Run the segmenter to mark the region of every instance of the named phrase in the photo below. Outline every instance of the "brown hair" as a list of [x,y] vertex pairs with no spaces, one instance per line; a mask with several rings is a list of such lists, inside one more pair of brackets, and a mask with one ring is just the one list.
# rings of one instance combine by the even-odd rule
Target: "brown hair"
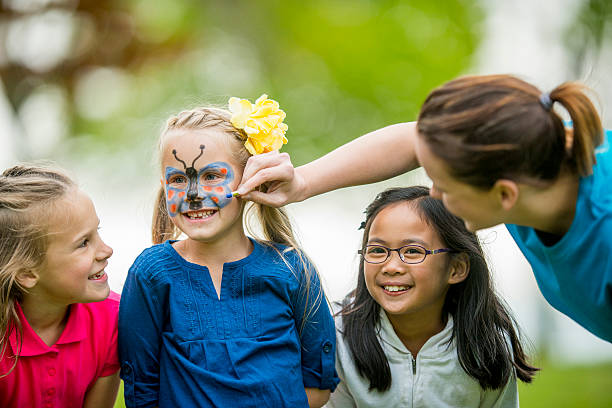
[[518,78],[507,75],[463,76],[433,90],[426,99],[421,109],[417,123],[418,131],[436,155],[447,163],[454,177],[469,184],[488,190],[498,179],[552,181],[557,178],[562,170],[567,169],[581,176],[590,175],[595,161],[595,148],[603,142],[603,130],[599,116],[594,106],[586,94],[584,85],[574,82],[563,83],[549,93],[550,103],[556,102],[567,110],[573,123],[573,135],[570,146],[566,146],[566,134],[563,122],[556,112],[540,100],[543,94],[534,86]]
[[[303,299],[308,305],[311,294],[310,285],[312,273],[317,273],[311,262],[300,248],[287,213],[283,208],[275,208],[256,203],[248,203],[246,212],[247,218],[246,228],[250,235],[257,237],[249,220],[258,220],[263,237],[258,241],[276,250],[299,282],[303,282]],[[160,137],[159,150],[161,155],[165,135],[171,131],[181,129],[201,130],[206,129],[216,129],[227,135],[228,148],[237,164],[244,169],[250,154],[245,147],[244,143],[247,137],[243,130],[235,128],[231,123],[231,113],[223,109],[211,107],[200,107],[184,111],[168,119]],[[161,186],[154,207],[152,230],[152,239],[154,244],[158,244],[170,239],[175,239],[182,233],[171,220],[167,210],[165,191]],[[297,274],[283,255],[283,252],[295,251],[301,267],[304,272],[303,276]],[[313,303],[314,307],[310,310],[306,310],[302,322],[302,328],[310,315],[314,313],[323,296],[320,285]],[[284,245],[286,249],[281,252],[273,243]]]
[[13,350],[15,359],[12,368],[6,373],[0,373],[0,378],[9,374],[16,366],[23,336],[22,325],[18,317],[15,302],[22,300],[25,290],[17,280],[18,274],[25,270],[36,270],[43,264],[48,243],[46,238],[48,226],[43,220],[48,218],[43,215],[55,201],[63,197],[69,189],[75,187],[74,182],[60,170],[52,167],[22,164],[10,168],[3,172],[0,179],[0,359],[7,357],[9,335],[15,330],[19,345],[17,350]]

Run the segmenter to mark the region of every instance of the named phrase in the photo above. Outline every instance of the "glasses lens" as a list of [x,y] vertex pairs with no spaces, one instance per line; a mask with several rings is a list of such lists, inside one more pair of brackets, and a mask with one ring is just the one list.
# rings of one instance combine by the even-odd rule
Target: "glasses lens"
[[386,247],[375,245],[367,245],[364,254],[364,258],[367,262],[372,263],[381,263],[385,261],[388,257],[388,251]]
[[426,255],[425,249],[419,246],[408,245],[410,246],[405,246],[400,249],[401,256],[406,263],[418,263],[423,261]]

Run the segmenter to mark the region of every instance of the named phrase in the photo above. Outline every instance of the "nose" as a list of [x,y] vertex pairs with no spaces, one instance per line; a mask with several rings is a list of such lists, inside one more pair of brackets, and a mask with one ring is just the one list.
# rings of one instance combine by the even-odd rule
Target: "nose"
[[103,261],[109,258],[113,255],[113,249],[109,246],[101,239],[100,240],[100,245],[97,252],[97,258],[99,261]]
[[405,272],[407,264],[404,263],[401,259],[398,251],[392,251],[388,259],[384,263],[382,267],[382,272],[388,274],[400,274]]
[[431,189],[430,190],[430,196],[435,199],[441,200],[442,199],[442,195],[440,191],[437,189],[435,185],[432,185]]
[[190,201],[194,201],[200,199],[199,194],[197,183],[190,182],[187,194],[187,200]]

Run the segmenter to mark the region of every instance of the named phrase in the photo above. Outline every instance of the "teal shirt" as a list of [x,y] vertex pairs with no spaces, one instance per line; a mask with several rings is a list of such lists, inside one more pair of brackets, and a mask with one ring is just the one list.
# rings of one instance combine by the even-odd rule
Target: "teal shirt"
[[560,241],[551,246],[544,246],[533,228],[514,225],[505,225],[531,266],[538,285],[546,300],[555,308],[568,316],[595,335],[612,343],[612,154],[608,142],[612,137],[612,131],[606,131],[606,141],[596,151],[596,164],[593,169],[593,174],[580,180],[575,216],[570,228]]

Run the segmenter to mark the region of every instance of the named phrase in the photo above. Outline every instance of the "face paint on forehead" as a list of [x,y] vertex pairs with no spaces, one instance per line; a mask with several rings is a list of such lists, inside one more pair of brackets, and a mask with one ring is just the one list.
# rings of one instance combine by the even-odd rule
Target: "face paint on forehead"
[[193,177],[197,177],[197,172],[194,167],[195,163],[203,154],[205,147],[202,143],[199,148],[200,148],[200,152],[198,156],[193,160],[191,166],[187,167],[186,163],[177,156],[176,149],[173,149],[172,152],[176,160],[182,163],[185,169],[186,174],[190,179]]

